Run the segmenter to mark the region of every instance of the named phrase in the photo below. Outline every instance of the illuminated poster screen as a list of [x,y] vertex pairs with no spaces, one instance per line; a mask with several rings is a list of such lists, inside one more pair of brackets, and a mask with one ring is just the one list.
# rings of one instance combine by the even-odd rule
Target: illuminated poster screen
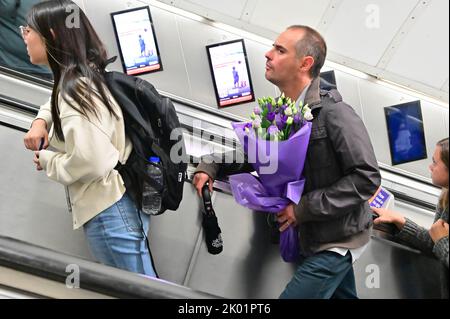
[[224,107],[251,102],[255,100],[244,42],[242,39],[233,41],[207,46],[207,51],[212,75],[214,84],[216,97],[219,107]]
[[397,165],[409,162],[425,159],[427,158],[427,154],[424,131],[423,121],[420,101],[407,103],[388,107],[385,108],[385,113],[389,139],[392,162],[393,165]]
[[123,11],[111,13],[116,39],[118,44],[124,72],[130,75],[136,75],[158,71],[163,69],[154,30],[149,7],[142,7]]

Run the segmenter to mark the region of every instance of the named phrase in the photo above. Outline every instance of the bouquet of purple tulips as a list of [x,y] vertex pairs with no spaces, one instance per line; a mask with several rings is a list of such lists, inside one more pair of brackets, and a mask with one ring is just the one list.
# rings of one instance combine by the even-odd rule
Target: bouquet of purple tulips
[[[249,163],[251,163],[259,177],[249,174],[242,174],[230,176],[230,183],[234,198],[241,205],[253,210],[277,214],[291,203],[299,204],[302,195],[305,181],[302,176],[311,130],[313,116],[308,106],[301,103],[297,104],[283,95],[276,100],[271,97],[259,99],[258,105],[251,116],[252,121],[247,123],[232,123],[233,127],[243,147]],[[280,234],[280,250],[283,260],[287,262],[295,262],[299,256],[298,237],[297,228],[292,225]]]

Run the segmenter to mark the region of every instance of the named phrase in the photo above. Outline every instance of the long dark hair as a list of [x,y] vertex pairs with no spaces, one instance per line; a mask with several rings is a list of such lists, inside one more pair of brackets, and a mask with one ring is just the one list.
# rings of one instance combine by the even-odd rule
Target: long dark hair
[[[440,156],[448,171],[449,167],[449,137],[438,142],[437,145],[441,147],[441,151]],[[447,210],[448,208],[449,194],[448,188],[444,188],[442,192],[439,205],[442,210]]]
[[71,107],[87,117],[89,114],[99,116],[93,98],[98,97],[105,105],[111,114],[118,118],[113,108],[104,85],[105,83],[103,73],[108,62],[107,53],[103,44],[85,14],[72,0],[51,0],[39,3],[32,7],[27,17],[28,26],[38,32],[45,42],[49,64],[54,76],[54,83],[51,100],[51,111],[55,134],[59,140],[64,141],[64,137],[59,116],[58,96],[60,95]]

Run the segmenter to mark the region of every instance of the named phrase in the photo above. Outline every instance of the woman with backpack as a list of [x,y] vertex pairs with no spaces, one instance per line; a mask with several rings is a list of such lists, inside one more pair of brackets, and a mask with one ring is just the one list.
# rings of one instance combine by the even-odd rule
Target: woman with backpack
[[[118,163],[125,164],[133,148],[131,143],[126,135],[122,111],[106,86],[103,73],[107,62],[107,53],[97,34],[84,13],[74,2],[67,0],[50,0],[35,5],[28,14],[27,26],[20,28],[32,63],[38,65],[47,65],[52,71],[54,78],[54,85],[50,102],[41,108],[24,140],[27,148],[35,151],[34,162],[38,170],[44,170],[49,178],[66,186],[68,193],[68,205],[73,217],[74,230],[83,227],[90,248],[95,258],[104,264],[122,269],[155,277],[155,273],[146,240],[146,234],[149,224],[149,216],[138,209],[125,188],[123,180],[115,168]],[[73,19],[73,15],[78,15],[80,19]],[[46,150],[49,145],[54,151]]]

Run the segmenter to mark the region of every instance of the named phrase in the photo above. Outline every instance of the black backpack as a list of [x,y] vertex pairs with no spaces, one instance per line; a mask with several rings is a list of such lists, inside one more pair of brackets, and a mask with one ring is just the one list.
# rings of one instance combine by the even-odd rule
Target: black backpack
[[[169,98],[163,97],[158,93],[152,84],[140,78],[117,72],[105,72],[104,77],[107,85],[112,95],[120,106],[123,114],[126,134],[133,144],[133,150],[124,166],[119,163],[116,167],[123,179],[128,193],[132,197],[139,209],[142,209],[142,197],[144,180],[156,188],[162,197],[161,214],[167,209],[176,211],[182,199],[184,182],[186,177],[187,161],[182,131],[174,106]],[[162,168],[164,185],[162,186],[155,182],[147,173],[147,165],[153,165],[147,161],[150,156],[158,156],[161,160],[159,167]],[[173,146],[178,150],[177,154],[181,162],[177,163],[172,161],[170,154]],[[172,131],[176,135],[176,139],[171,140]]]

